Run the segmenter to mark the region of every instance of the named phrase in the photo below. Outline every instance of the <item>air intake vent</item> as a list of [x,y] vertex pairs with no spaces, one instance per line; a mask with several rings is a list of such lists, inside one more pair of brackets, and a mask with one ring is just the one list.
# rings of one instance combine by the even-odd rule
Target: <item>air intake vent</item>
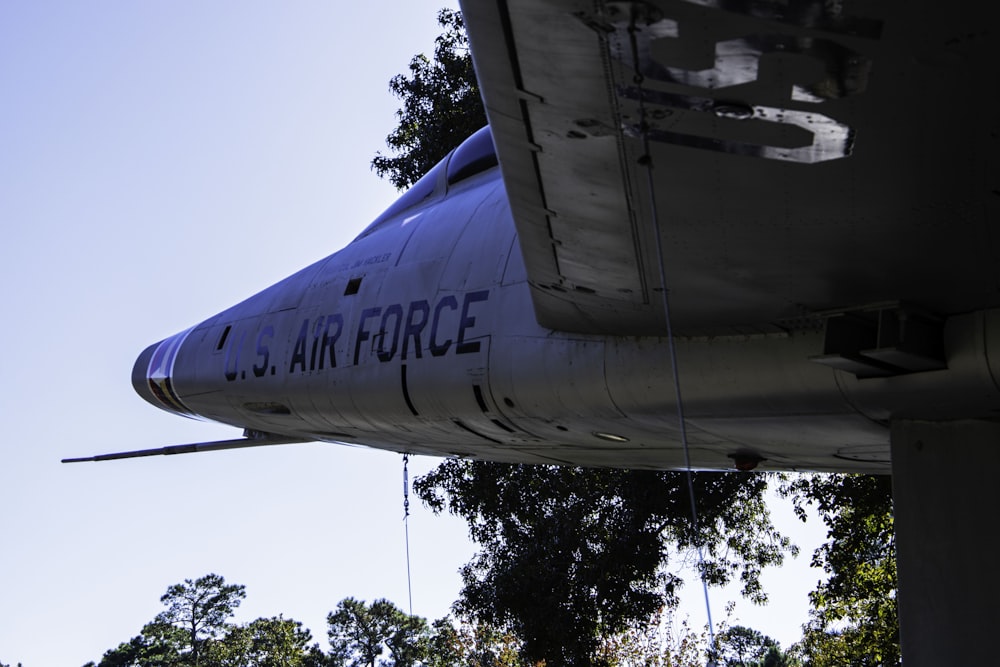
[[845,312],[828,317],[826,323],[823,354],[812,358],[816,362],[852,373],[858,378],[887,377],[911,373],[943,369],[947,367],[944,353],[943,319],[895,304],[887,307],[874,307]]

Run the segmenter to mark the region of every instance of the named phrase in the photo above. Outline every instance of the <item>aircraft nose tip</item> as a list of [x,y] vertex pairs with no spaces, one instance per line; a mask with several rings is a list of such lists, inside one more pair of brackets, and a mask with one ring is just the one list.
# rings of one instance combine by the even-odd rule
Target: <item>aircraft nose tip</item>
[[151,359],[157,348],[161,343],[156,343],[147,347],[138,357],[133,367],[131,376],[133,388],[140,397],[158,407],[162,407],[149,387],[148,374]]
[[175,388],[173,378],[174,365],[180,348],[191,330],[187,330],[149,346],[137,358],[132,371],[132,382],[134,390],[146,401],[159,408],[184,416],[193,417],[194,413],[183,403]]

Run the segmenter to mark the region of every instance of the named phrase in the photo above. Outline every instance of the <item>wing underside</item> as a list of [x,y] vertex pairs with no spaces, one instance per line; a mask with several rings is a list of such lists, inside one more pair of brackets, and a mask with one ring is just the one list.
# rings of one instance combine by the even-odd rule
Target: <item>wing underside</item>
[[663,333],[662,289],[667,286],[675,329],[683,334],[754,333],[793,328],[816,315],[886,302],[905,303],[940,316],[1000,306],[995,231],[1000,190],[996,166],[998,81],[992,44],[997,11],[993,3],[932,3],[700,0],[641,2],[582,2],[571,0],[472,2],[462,3],[474,57],[528,271],[537,316],[543,325],[558,330],[626,335]]

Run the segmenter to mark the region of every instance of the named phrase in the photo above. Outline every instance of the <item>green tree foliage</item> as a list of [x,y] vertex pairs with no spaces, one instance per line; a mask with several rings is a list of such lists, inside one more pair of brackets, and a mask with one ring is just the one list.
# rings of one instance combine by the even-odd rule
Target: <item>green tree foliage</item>
[[259,618],[245,625],[230,628],[222,640],[210,643],[206,648],[204,662],[217,667],[307,667],[320,664],[323,658],[315,646],[309,647],[313,635],[298,622],[281,616],[272,618]]
[[804,519],[806,505],[813,505],[828,528],[828,540],[813,554],[812,565],[823,569],[830,576],[810,594],[812,610],[801,641],[796,647],[808,665],[822,667],[835,665],[886,666],[901,664],[896,597],[897,580],[890,477],[869,475],[817,475],[794,477],[781,489],[786,496],[792,496],[800,517]]
[[[206,667],[464,667],[544,667],[546,661],[531,661],[524,656],[523,641],[512,633],[477,621],[457,623],[446,617],[428,625],[424,618],[408,615],[386,599],[370,604],[346,597],[327,618],[332,651],[325,653],[312,640],[312,634],[298,622],[284,617],[260,618],[243,625],[228,624],[213,639],[201,639],[200,664]],[[708,655],[708,632],[695,633],[683,622],[677,632],[665,608],[639,627],[631,627],[616,635],[602,637],[593,663],[627,667],[702,667]],[[194,664],[188,629],[156,620],[144,626],[140,635],[106,652],[100,664],[88,663],[87,667],[178,667]],[[760,665],[780,667],[792,662],[765,662]]]
[[760,667],[801,667],[802,663],[791,651],[786,652],[777,646],[771,646],[768,650],[764,657],[759,663]]
[[404,613],[390,601],[383,599],[377,600],[370,605],[352,598],[346,598],[338,604],[337,610],[328,614],[328,633],[334,665],[348,667],[375,667],[385,653],[390,661],[385,663],[397,667],[412,667],[425,658],[427,652],[428,628],[425,619]]
[[520,658],[520,641],[511,634],[483,624],[464,623],[456,626],[449,617],[434,621],[428,644],[426,667],[531,667]]
[[218,636],[225,630],[226,623],[245,596],[245,586],[226,584],[224,578],[215,574],[209,574],[195,580],[187,579],[183,583],[170,586],[160,601],[168,608],[156,617],[156,622],[166,625],[171,625],[185,630],[191,653],[191,664],[198,666],[202,643]]
[[98,667],[143,667],[157,665],[190,665],[189,636],[185,630],[166,623],[154,621],[145,625],[138,636],[105,653]]
[[[200,664],[209,667],[326,667],[326,658],[316,644],[310,645],[311,633],[298,622],[278,616],[274,618],[259,618],[245,625],[227,625],[225,633],[210,641],[203,640],[199,657]],[[105,653],[98,667],[169,667],[192,665],[194,657],[189,647],[189,636],[186,630],[154,621],[144,626],[140,635]]]
[[176,667],[192,665],[207,667],[326,667],[327,659],[316,644],[308,645],[313,636],[299,622],[281,617],[260,618],[244,625],[234,625],[228,622],[236,608],[245,597],[245,586],[226,584],[222,576],[210,574],[200,578],[170,586],[160,601],[168,608],[143,627],[139,635],[106,652],[97,667]]
[[389,83],[390,91],[403,102],[403,107],[397,111],[398,125],[385,139],[395,156],[386,156],[378,152],[370,164],[380,177],[388,177],[396,188],[402,190],[413,184],[450,151],[475,131],[487,124],[473,67],[461,12],[443,8],[438,14],[438,22],[445,30],[435,41],[433,60],[422,54],[415,56],[409,63],[409,75],[396,75]]
[[662,609],[644,624],[613,636],[602,638],[596,662],[617,667],[702,667],[706,666],[709,649],[709,634],[707,629],[700,632],[694,631],[686,620],[676,623],[673,614]]
[[465,617],[512,632],[523,641],[523,654],[530,662],[545,661],[548,667],[595,664],[601,639],[641,627],[663,607],[675,604],[680,580],[663,569],[669,555],[684,556],[700,544],[704,554],[702,573],[708,583],[721,585],[739,576],[745,594],[758,601],[766,598],[758,579],[763,566],[781,564],[784,553],[795,550],[772,526],[763,498],[767,478],[759,474],[698,473],[694,475],[701,531],[693,531],[685,475],[681,473],[502,464],[449,460],[415,483],[416,494],[435,512],[447,510],[464,518],[481,550],[462,570],[463,590],[455,608]]
[[[456,625],[448,618],[437,620],[430,628],[423,618],[406,614],[388,600],[377,600],[370,605],[352,598],[343,599],[327,618],[331,652],[325,654],[312,640],[312,634],[298,622],[284,617],[260,618],[243,625],[228,623],[230,615],[225,609],[244,597],[244,587],[227,585],[222,577],[210,575],[173,586],[162,599],[168,610],[143,627],[139,635],[106,652],[99,664],[89,663],[84,667],[179,667],[193,665],[196,658],[191,645],[190,614],[192,607],[178,601],[215,599],[219,603],[210,607],[218,612],[197,625],[199,649],[197,659],[202,667],[482,667],[532,667],[521,661],[519,653],[520,642],[511,635],[482,625],[466,624]],[[219,592],[222,597],[192,595],[193,590]],[[176,624],[165,619],[167,615],[183,619]]]
[[727,667],[760,667],[768,655],[773,653],[779,647],[776,641],[754,629],[745,626],[737,625],[726,629],[717,636],[714,654],[716,662]]
[[327,663],[333,667],[416,667],[529,667],[519,656],[520,642],[511,635],[482,624],[454,624],[449,618],[439,619],[429,626],[423,618],[406,614],[388,600],[377,600],[369,605],[353,598],[346,598],[339,603],[337,609],[328,616],[328,634],[332,648]]

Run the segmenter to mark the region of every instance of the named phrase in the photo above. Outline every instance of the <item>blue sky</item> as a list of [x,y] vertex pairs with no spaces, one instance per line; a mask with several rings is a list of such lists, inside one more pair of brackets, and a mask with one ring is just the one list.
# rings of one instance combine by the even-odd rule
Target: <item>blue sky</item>
[[[59,458],[234,437],[234,429],[175,417],[153,408],[134,395],[129,379],[133,360],[144,347],[193,324],[345,245],[396,198],[395,191],[367,168],[394,124],[397,105],[386,84],[416,53],[431,51],[440,2],[396,2],[62,2],[0,3],[0,204],[3,325],[0,329],[0,401],[5,421],[0,476],[0,660],[30,666],[83,664],[131,637],[160,610],[159,597],[170,584],[214,571],[248,588],[238,621],[280,614],[302,621],[325,644],[325,615],[345,596],[406,602],[400,456],[361,448],[315,445],[67,466]],[[457,570],[473,554],[462,521],[432,515],[416,503],[410,525],[415,613],[433,618],[444,615],[460,590]],[[775,595],[788,596],[791,611],[738,606],[738,619],[786,642],[798,637],[809,591],[821,574],[807,570],[808,553],[770,578]],[[692,621],[701,624],[700,593],[692,581]],[[817,525],[797,541],[808,549],[823,537]],[[714,614],[719,619],[729,593],[713,593]],[[431,469],[435,460],[414,459],[412,475]]]

